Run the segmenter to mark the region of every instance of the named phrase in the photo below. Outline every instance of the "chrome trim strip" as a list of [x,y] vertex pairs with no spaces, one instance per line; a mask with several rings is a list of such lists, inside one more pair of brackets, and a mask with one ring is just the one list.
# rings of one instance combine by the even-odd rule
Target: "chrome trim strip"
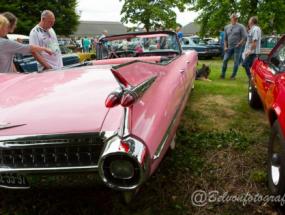
[[[102,138],[102,141],[106,141],[114,136],[118,133],[113,131],[108,131],[106,132],[100,132],[80,133],[76,133],[56,134],[46,134],[30,135],[26,135],[6,136],[0,136],[0,148],[24,147],[35,146],[53,145],[57,145],[69,143],[70,142],[56,142],[57,139],[59,141],[63,139],[70,138],[70,139],[78,137],[90,136],[94,135],[96,137]],[[27,139],[34,141],[47,139],[46,140],[47,142],[38,143],[22,144],[4,143],[7,141],[11,141],[12,142],[23,141]],[[52,140],[54,138],[55,142],[50,142],[47,140]]]
[[98,167],[98,165],[94,165],[90,166],[86,166],[70,167],[58,167],[40,168],[17,168],[13,169],[9,168],[0,168],[0,173],[29,173],[54,172],[61,172],[75,171],[77,172],[89,170],[90,171],[97,171]]
[[186,91],[186,92],[182,98],[180,103],[174,115],[172,120],[163,137],[161,142],[158,147],[153,156],[153,160],[155,160],[159,158],[162,151],[168,139],[170,133],[176,120],[177,120],[177,116],[182,107],[182,104],[187,96],[191,90],[192,85],[190,85]]
[[155,75],[151,77],[144,81],[138,85],[136,86],[132,89],[130,90],[132,91],[137,95],[137,99],[138,98],[143,95],[144,92],[153,84],[157,77],[157,75]]
[[24,187],[14,187],[2,185],[0,185],[0,188],[2,188],[14,190],[15,188],[15,190],[24,189],[22,190],[26,189],[30,189],[30,186]]
[[175,124],[180,108],[179,107],[176,111],[174,116],[165,134],[154,155],[153,158],[155,160],[159,158],[162,151],[167,141],[174,124]]
[[69,142],[59,142],[47,143],[43,143],[27,144],[6,144],[2,142],[0,142],[0,148],[9,148],[20,147],[39,146],[54,145],[60,145],[68,143]]
[[129,124],[130,116],[130,109],[125,107],[123,111],[124,111],[123,116],[120,127],[118,132],[118,136],[122,138],[130,135],[130,122]]
[[61,138],[68,137],[78,136],[91,135],[97,135],[99,136],[104,135],[108,132],[87,132],[85,133],[63,133],[55,134],[41,134],[23,135],[5,136],[0,136],[0,141],[8,141],[15,140],[15,141],[28,138],[31,138],[36,140],[42,138],[50,138],[50,139],[54,138],[63,137]]
[[26,125],[27,124],[20,124],[14,125],[9,123],[6,125],[0,125],[0,130],[11,129],[9,128],[14,128]]

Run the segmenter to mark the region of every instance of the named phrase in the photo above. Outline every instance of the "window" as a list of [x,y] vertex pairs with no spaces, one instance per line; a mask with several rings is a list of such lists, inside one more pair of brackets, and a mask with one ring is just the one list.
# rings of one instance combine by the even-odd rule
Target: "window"
[[279,47],[273,55],[271,59],[270,58],[270,62],[274,65],[275,69],[279,72],[285,72],[285,45],[284,43],[279,46]]

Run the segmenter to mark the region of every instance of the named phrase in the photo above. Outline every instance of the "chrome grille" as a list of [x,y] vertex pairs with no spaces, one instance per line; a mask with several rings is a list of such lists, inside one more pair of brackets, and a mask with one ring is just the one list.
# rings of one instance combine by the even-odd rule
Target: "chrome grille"
[[64,167],[69,167],[92,166],[97,164],[104,142],[103,135],[96,133],[90,134],[69,134],[53,136],[38,136],[27,138],[14,139],[14,140],[1,141],[2,147],[0,147],[0,167],[11,168],[15,169],[20,168],[41,168]]

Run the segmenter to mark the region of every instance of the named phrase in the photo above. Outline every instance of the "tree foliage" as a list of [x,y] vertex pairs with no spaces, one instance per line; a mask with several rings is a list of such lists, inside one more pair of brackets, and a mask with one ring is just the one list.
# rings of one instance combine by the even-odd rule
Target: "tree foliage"
[[188,1],[186,0],[129,0],[124,0],[123,9],[122,7],[121,13],[122,17],[121,22],[126,23],[143,24],[147,31],[154,28],[161,26],[165,28],[174,28],[177,26],[176,19],[176,14],[174,10],[177,7],[181,12],[186,8],[184,3]]
[[229,15],[234,12],[237,12],[240,16],[239,22],[240,22],[246,25],[248,20],[251,16],[258,16],[260,25],[264,33],[270,33],[274,31],[281,33],[285,31],[285,0],[191,0],[190,10],[198,11],[199,15],[197,20],[201,25],[201,34],[204,35],[206,34],[217,35],[218,31],[222,29],[229,21]]
[[18,17],[18,21],[17,28],[15,33],[28,34],[33,27],[40,21],[40,15],[42,11],[46,9],[50,10],[54,12],[56,18],[56,22],[54,28],[58,35],[69,35],[76,30],[76,28],[79,22],[79,16],[76,14],[75,9],[77,4],[77,0],[36,0],[38,1],[30,0],[21,1],[23,0],[0,0],[0,13],[7,11],[11,12]]

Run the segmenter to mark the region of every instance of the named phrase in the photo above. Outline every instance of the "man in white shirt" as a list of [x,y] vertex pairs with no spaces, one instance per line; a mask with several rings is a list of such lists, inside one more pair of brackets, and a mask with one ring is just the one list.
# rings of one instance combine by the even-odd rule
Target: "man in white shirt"
[[99,38],[99,40],[100,40],[108,36],[109,34],[107,30],[104,30]]
[[36,54],[35,59],[41,64],[42,68],[38,69],[41,70],[39,71],[52,69],[56,70],[61,69],[63,65],[61,52],[59,46],[56,34],[52,27],[54,27],[53,26],[55,22],[55,17],[52,11],[46,10],[44,10],[41,15],[41,19],[40,23],[35,26],[31,31],[30,34],[29,43],[32,45],[37,45],[43,47],[45,47],[51,49],[54,53],[53,55],[49,55],[43,52]]
[[250,78],[251,76],[250,69],[256,56],[256,55],[260,54],[261,38],[261,29],[257,25],[258,21],[256,16],[250,18],[248,23],[249,29],[247,37],[247,41],[245,47],[245,49],[242,56],[243,56],[244,61],[243,62],[243,67],[245,68],[247,76]]

